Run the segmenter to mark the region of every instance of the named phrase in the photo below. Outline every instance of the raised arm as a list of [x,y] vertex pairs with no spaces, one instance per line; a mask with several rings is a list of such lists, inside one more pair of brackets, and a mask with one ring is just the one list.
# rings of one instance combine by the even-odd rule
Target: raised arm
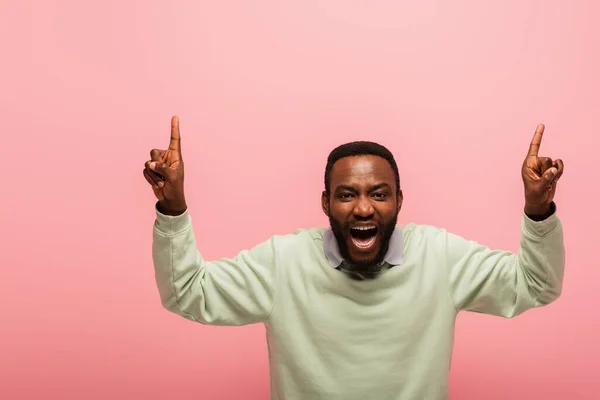
[[150,160],[145,163],[144,176],[151,185],[158,200],[156,207],[156,219],[153,232],[153,256],[156,281],[162,303],[165,308],[185,318],[205,324],[218,325],[242,325],[266,321],[273,307],[277,273],[277,263],[274,238],[241,252],[235,258],[205,261],[198,250],[184,194],[184,175],[178,117],[173,117],[171,125],[171,138],[168,150],[152,150]]
[[554,199],[557,183],[563,172],[564,166],[561,160],[554,161],[547,157],[538,157],[538,152],[545,127],[540,124],[537,128],[522,166],[522,175],[525,191],[525,205],[521,225],[520,247],[515,254],[507,251],[494,250],[479,244],[442,231],[437,239],[446,253],[450,295],[457,310],[465,310],[507,317],[514,317],[529,309],[549,304],[561,295],[565,260],[562,224],[556,214]]

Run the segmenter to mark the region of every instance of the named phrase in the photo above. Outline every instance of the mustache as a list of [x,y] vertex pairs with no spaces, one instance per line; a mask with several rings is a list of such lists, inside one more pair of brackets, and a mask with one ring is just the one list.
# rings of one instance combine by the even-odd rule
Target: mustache
[[360,219],[362,220],[357,220],[347,221],[341,224],[340,226],[343,230],[347,230],[351,229],[352,226],[360,222],[364,223],[368,222],[373,224],[380,230],[383,224],[374,220],[370,219]]

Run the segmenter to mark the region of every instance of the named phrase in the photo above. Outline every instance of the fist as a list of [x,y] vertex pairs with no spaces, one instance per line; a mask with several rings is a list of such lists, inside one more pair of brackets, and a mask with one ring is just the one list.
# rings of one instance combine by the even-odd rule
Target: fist
[[559,159],[553,160],[548,157],[540,157],[538,154],[542,139],[545,127],[543,124],[539,124],[532,139],[527,156],[523,163],[522,170],[522,175],[525,191],[525,213],[531,216],[542,217],[552,212],[552,203],[556,192],[557,184],[563,173],[564,167],[563,161]]
[[171,134],[169,146],[167,150],[153,149],[150,153],[151,160],[146,161],[143,171],[143,175],[150,185],[158,201],[158,208],[161,213],[168,215],[179,215],[186,211],[187,207],[184,194],[184,172],[180,141],[179,120],[177,116],[173,116],[171,122]]

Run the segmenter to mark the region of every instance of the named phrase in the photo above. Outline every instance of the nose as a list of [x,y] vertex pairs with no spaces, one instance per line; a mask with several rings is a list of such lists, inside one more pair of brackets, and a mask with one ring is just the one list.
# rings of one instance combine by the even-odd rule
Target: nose
[[353,212],[355,216],[362,219],[366,219],[370,217],[374,214],[374,209],[369,199],[361,196],[358,200],[354,209]]

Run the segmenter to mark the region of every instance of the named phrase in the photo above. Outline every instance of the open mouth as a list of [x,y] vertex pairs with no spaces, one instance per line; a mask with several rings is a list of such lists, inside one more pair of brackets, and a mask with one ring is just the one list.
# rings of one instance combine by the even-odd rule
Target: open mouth
[[374,244],[377,237],[378,230],[376,226],[372,225],[373,226],[366,226],[352,227],[350,230],[350,235],[353,243],[360,249],[369,249]]

